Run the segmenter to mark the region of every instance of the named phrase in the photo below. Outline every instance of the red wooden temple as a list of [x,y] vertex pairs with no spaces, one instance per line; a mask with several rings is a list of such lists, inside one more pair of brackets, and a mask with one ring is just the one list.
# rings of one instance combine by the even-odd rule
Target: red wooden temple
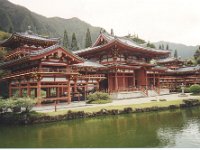
[[161,73],[160,83],[160,87],[163,88],[167,88],[171,90],[169,91],[177,91],[178,88],[183,84],[188,87],[194,84],[200,84],[200,66],[184,66],[184,61],[179,58],[175,58],[171,57],[171,58],[162,59],[157,61],[157,64],[163,67],[165,67],[165,71]]
[[[140,91],[148,97],[148,90],[154,90],[159,94],[160,88],[172,88],[174,78],[178,79],[183,76],[182,71],[184,72],[184,77],[186,69],[180,67],[183,61],[175,60],[169,60],[170,51],[154,49],[143,46],[137,44],[127,37],[119,37],[105,33],[100,33],[92,47],[71,52],[59,45],[58,39],[52,39],[33,34],[30,30],[25,33],[14,33],[6,40],[1,43],[1,46],[11,49],[9,53],[4,57],[4,61],[0,64],[0,68],[5,70],[9,73],[0,80],[8,83],[9,87],[9,97],[14,96],[26,96],[35,97],[38,99],[38,103],[57,100],[58,101],[66,101],[69,103],[74,100],[78,100],[85,99],[87,94],[97,91],[102,91],[110,93],[114,93]],[[184,78],[184,83],[188,80],[193,80],[191,83],[194,83],[193,77],[197,80],[197,75],[194,73],[195,69],[199,70],[198,65],[194,68],[187,68],[194,71],[188,71],[188,76]],[[155,63],[151,63],[152,59],[163,59],[156,62],[161,66],[157,66]]]
[[75,99],[75,98],[80,100],[80,96],[85,97],[89,90],[98,90],[100,81],[105,78],[103,74],[96,73],[105,67],[97,63],[93,62],[86,61],[58,44],[58,40],[54,39],[50,39],[39,36],[29,32],[24,33],[16,33],[12,34],[10,38],[0,44],[2,47],[6,47],[12,49],[4,58],[4,62],[0,64],[0,68],[5,70],[9,73],[0,80],[3,81],[7,81],[9,88],[9,97],[13,96],[17,96],[21,97],[24,96],[37,97],[39,104],[43,101],[64,100],[70,103],[72,98]]
[[151,48],[141,46],[135,43],[131,39],[124,37],[118,37],[104,33],[101,33],[91,48],[84,49],[76,51],[73,53],[86,59],[96,62],[105,66],[107,70],[105,73],[106,79],[101,82],[100,89],[104,90],[110,93],[116,92],[129,91],[142,90],[147,94],[148,88],[154,88],[159,87],[159,72],[163,70],[159,68],[155,68],[155,65],[150,63],[151,59],[165,58],[169,56],[169,51],[153,49]]

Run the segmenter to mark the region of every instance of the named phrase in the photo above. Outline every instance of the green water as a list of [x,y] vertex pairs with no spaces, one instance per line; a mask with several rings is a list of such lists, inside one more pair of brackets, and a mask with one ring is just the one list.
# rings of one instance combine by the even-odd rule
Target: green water
[[112,147],[116,148],[123,147],[200,147],[200,107],[182,110],[158,112],[143,113],[127,115],[101,117],[93,119],[87,119],[67,121],[56,123],[49,123],[37,125],[21,126],[0,126],[0,147],[5,148],[21,148],[19,147],[28,148],[52,148],[56,147],[59,148],[76,147],[86,148],[91,147],[95,148],[108,147]]

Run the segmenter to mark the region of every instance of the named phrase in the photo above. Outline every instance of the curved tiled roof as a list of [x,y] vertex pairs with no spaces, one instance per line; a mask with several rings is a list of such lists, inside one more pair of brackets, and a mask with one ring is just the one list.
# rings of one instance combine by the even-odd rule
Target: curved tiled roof
[[30,34],[26,32],[24,33],[19,33],[15,32],[17,33],[13,33],[9,38],[5,40],[0,42],[0,45],[4,47],[17,47],[21,44],[16,40],[17,38],[21,39],[20,42],[24,41],[24,44],[33,43],[37,45],[47,44],[48,46],[53,45],[57,43],[58,43],[59,39],[57,38],[50,38],[34,34]]
[[54,41],[56,42],[60,39],[56,38],[50,38],[39,35],[33,34],[29,34],[26,32],[24,33],[15,33],[16,35],[24,37],[31,39],[37,40],[48,41]]
[[189,72],[200,71],[200,67],[198,64],[197,66],[187,67],[180,68],[175,70],[168,69],[167,72],[170,73],[182,73]]
[[0,67],[5,65],[14,63],[19,62],[26,59],[28,60],[32,58],[35,58],[36,57],[52,51],[58,48],[62,48],[63,49],[68,53],[70,54],[75,58],[81,61],[84,61],[84,59],[72,53],[71,51],[67,50],[61,46],[57,44],[56,44],[54,45],[53,45],[49,47],[35,51],[32,51],[28,53],[27,54],[26,56],[13,60],[8,61],[0,64]]
[[117,41],[118,42],[131,48],[135,48],[143,50],[143,51],[152,52],[158,53],[169,54],[170,52],[166,50],[160,50],[147,47],[140,45],[136,43],[130,39],[125,37],[119,37],[113,36],[103,33],[99,36],[105,37],[104,38],[109,42],[106,44],[102,45],[88,48],[75,51],[73,52],[76,54],[80,54],[85,52],[89,52],[100,48],[105,46],[109,44]]
[[61,47],[60,45],[56,44],[54,45],[53,45],[49,47],[39,50],[30,52],[29,56],[30,55],[31,56],[35,56],[40,55],[53,50],[58,48]]
[[96,62],[92,62],[92,61],[87,60],[82,63],[74,64],[72,66],[84,67],[88,67],[101,68],[106,68],[106,67]]
[[183,62],[181,59],[172,57],[168,57],[168,58],[157,60],[157,63],[165,63],[177,61],[179,62]]

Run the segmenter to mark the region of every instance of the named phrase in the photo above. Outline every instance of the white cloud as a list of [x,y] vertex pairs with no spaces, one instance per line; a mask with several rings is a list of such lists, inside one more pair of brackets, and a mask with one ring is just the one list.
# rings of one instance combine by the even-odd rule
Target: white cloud
[[129,33],[136,33],[140,36],[146,40],[153,41],[164,40],[174,42],[180,42],[185,44],[192,45],[200,44],[200,16],[199,5],[200,1],[196,0],[53,0],[14,0],[10,0],[10,1],[24,6],[33,11],[48,17],[52,17],[57,16],[64,18],[77,17],[93,25],[102,27],[109,31],[113,27],[115,34],[120,35],[125,35]]

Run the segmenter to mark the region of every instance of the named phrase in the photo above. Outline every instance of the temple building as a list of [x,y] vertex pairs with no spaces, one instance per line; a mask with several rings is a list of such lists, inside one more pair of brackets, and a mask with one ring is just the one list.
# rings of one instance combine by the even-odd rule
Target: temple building
[[[24,33],[14,33],[6,40],[1,42],[0,46],[10,50],[3,60],[3,63],[0,64],[0,69],[6,70],[7,74],[1,78],[1,82],[7,82],[9,97],[13,96],[17,96],[21,97],[25,96],[36,97],[38,104],[52,101],[66,101],[69,103],[72,101],[85,100],[87,95],[96,91],[108,92],[114,99],[139,97],[144,96],[152,96],[156,94],[166,94],[169,89],[172,89],[180,83],[191,84],[200,82],[198,79],[199,66],[187,68],[182,68],[183,62],[178,59],[169,58],[170,52],[166,50],[160,50],[146,47],[137,44],[127,37],[119,37],[105,33],[100,33],[92,47],[71,52],[71,51],[59,45],[59,39],[54,39],[40,36],[35,34],[29,30]],[[157,64],[152,62],[152,60],[157,60]]]
[[157,63],[160,66],[165,67],[165,71],[161,73],[160,84],[160,88],[166,88],[170,89],[171,92],[176,91],[183,84],[188,87],[194,84],[200,84],[200,67],[199,65],[195,66],[184,66],[184,61],[180,59],[182,58],[177,58],[169,57],[169,58],[158,60]]
[[137,94],[132,91],[139,91],[144,93],[147,97],[148,93],[148,89],[155,89],[159,86],[160,74],[163,70],[155,67],[155,64],[152,64],[151,61],[153,59],[165,58],[169,56],[170,52],[165,50],[159,50],[141,46],[137,44],[130,39],[126,37],[119,37],[105,33],[101,33],[96,40],[92,47],[76,51],[74,51],[74,54],[78,55],[78,56],[105,66],[106,68],[104,73],[106,78],[100,84],[100,89],[104,90],[109,93],[132,92],[128,94],[132,97]]
[[9,97],[14,96],[18,96],[20,97],[25,96],[36,97],[39,103],[47,101],[62,100],[66,101],[70,103],[72,98],[80,100],[80,97],[85,97],[87,92],[91,89],[95,89],[98,90],[100,81],[105,78],[103,74],[96,73],[104,67],[104,66],[92,62],[86,61],[58,44],[58,39],[50,39],[35,35],[31,32],[27,32],[25,33],[13,33],[10,38],[2,42],[1,46],[6,48],[11,49],[8,53],[4,58],[3,63],[0,64],[0,68],[8,72],[7,75],[2,77],[1,81],[6,81],[8,85],[8,89]]

